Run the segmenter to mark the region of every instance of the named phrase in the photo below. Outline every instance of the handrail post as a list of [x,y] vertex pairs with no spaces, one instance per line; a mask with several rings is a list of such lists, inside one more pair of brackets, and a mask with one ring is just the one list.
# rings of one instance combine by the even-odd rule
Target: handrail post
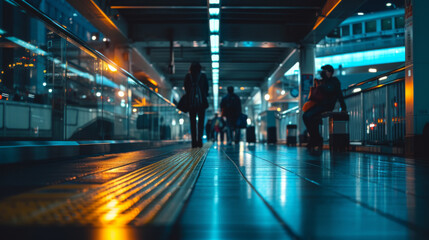
[[386,89],[386,100],[385,111],[385,115],[386,117],[384,127],[385,125],[386,142],[390,145],[392,141],[391,124],[391,111],[390,92],[390,86],[387,86]]
[[360,103],[362,110],[361,114],[362,122],[361,127],[361,131],[362,137],[361,135],[362,141],[362,145],[365,145],[365,131],[366,127],[365,116],[365,112],[364,101],[363,92],[360,93],[360,97],[361,105]]

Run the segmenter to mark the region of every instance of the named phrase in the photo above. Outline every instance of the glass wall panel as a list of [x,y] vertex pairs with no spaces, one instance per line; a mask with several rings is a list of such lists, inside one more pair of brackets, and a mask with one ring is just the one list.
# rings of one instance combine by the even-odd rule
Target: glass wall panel
[[349,36],[350,34],[350,26],[348,25],[346,26],[342,26],[341,28],[342,36]]
[[[41,20],[40,15],[25,6],[19,7],[8,1],[0,0],[0,82],[0,140],[124,140],[128,139],[143,140],[179,140],[190,131],[187,116],[178,112],[173,104],[144,85],[131,75],[119,68],[109,60],[89,47],[82,41],[48,20]],[[63,14],[68,9],[56,9],[48,4],[40,10],[52,11],[49,16],[56,16],[59,20],[68,21]],[[50,1],[32,1],[42,4]]]
[[400,17],[395,17],[395,29],[405,28],[404,27],[404,17],[402,16],[398,16]]
[[91,38],[93,35],[99,37],[95,41],[102,41],[102,34],[87,20],[66,1],[68,0],[26,0],[30,3],[39,9],[43,12],[48,16],[67,28],[69,30],[84,41],[93,41]]
[[66,134],[65,139],[70,140],[102,139],[103,127],[101,121],[102,117],[101,112],[96,110],[102,107],[101,100],[101,85],[97,84],[97,80],[102,73],[101,68],[102,62],[95,56],[84,51],[71,43],[67,43],[66,56],[67,56],[66,67],[65,89],[66,107],[65,115],[66,121]]
[[352,25],[353,29],[353,34],[355,35],[362,34],[363,30],[362,32],[362,23],[357,23]]
[[119,72],[118,70],[108,63],[104,63],[103,66],[104,73],[103,84],[103,110],[104,117],[103,124],[107,125],[105,139],[126,139],[128,136],[128,120],[127,116],[128,100],[128,90],[127,77]]
[[390,18],[386,18],[381,20],[381,24],[382,30],[391,30],[392,28],[392,19]]
[[374,19],[374,21],[371,21],[365,22],[365,32],[367,33],[376,32],[377,30],[377,23]]

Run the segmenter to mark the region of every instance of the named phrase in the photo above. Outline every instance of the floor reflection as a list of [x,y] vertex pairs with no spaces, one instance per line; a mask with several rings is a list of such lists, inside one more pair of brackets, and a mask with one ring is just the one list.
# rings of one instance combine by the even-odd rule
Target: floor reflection
[[[417,216],[418,211],[427,213],[428,207],[420,206],[419,211],[415,205],[417,198],[421,198],[415,192],[415,172],[416,166],[402,158],[356,153],[341,153],[333,155],[328,150],[318,157],[311,156],[299,148],[292,148],[276,145],[261,145],[244,148],[227,147],[223,148],[230,159],[234,160],[256,189],[263,197],[282,217],[294,231],[304,238],[325,237],[370,236],[386,236],[403,237],[418,236],[426,231],[427,220]],[[427,175],[419,175],[419,177],[427,181]],[[428,200],[426,195],[422,199]]]
[[115,240],[119,239],[124,240],[134,240],[138,239],[138,234],[136,234],[136,230],[133,229],[128,227],[104,227],[102,228],[98,228],[93,230],[92,237],[93,240]]

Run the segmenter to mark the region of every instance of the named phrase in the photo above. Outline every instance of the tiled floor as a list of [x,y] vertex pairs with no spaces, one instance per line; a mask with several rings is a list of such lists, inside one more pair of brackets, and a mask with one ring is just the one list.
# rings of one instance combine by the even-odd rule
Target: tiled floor
[[[397,157],[358,153],[340,153],[333,155],[327,150],[320,156],[311,156],[302,148],[260,144],[252,145],[242,143],[238,145],[212,145],[192,192],[173,228],[168,224],[157,224],[116,226],[107,224],[102,226],[55,224],[39,224],[20,226],[0,225],[1,239],[119,239],[123,240],[148,239],[312,239],[428,239],[429,231],[429,161],[418,161]],[[177,153],[189,150],[189,144],[168,147],[64,161],[47,162],[0,169],[0,201],[15,195],[57,185],[65,186],[98,185],[113,181],[131,172],[139,170]]]
[[359,153],[343,153],[332,155],[327,151],[317,157],[309,155],[304,148],[287,147],[280,145],[249,145],[242,144],[230,146],[213,146],[206,161],[191,197],[178,222],[174,236],[181,239],[286,239],[290,238],[305,239],[412,239],[429,236],[429,162],[416,162],[410,159]]

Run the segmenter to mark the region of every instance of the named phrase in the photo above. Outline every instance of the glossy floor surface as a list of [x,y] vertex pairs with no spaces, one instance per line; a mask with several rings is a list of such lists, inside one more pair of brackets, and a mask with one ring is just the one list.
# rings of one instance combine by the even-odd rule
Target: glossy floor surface
[[175,235],[182,239],[426,239],[429,234],[429,162],[393,157],[359,153],[340,153],[335,155],[325,150],[321,156],[310,156],[304,148],[289,147],[278,145],[248,145],[214,146],[208,156],[189,202],[180,219]]
[[[211,145],[197,180],[179,215],[172,219],[175,225],[149,224],[142,226],[131,224],[125,226],[78,224],[43,224],[38,223],[22,226],[0,225],[0,230],[7,239],[89,239],[265,239],[427,239],[429,232],[429,162],[424,160],[417,161],[398,157],[359,153],[342,153],[332,154],[325,150],[321,156],[312,156],[303,148],[259,144],[248,145],[242,143],[238,145]],[[74,186],[91,186],[108,183],[172,156],[189,150],[188,145],[176,145],[155,149],[70,160],[2,167],[0,177],[0,203],[18,195],[23,196],[27,193],[54,186],[67,186],[65,195],[77,190]]]

